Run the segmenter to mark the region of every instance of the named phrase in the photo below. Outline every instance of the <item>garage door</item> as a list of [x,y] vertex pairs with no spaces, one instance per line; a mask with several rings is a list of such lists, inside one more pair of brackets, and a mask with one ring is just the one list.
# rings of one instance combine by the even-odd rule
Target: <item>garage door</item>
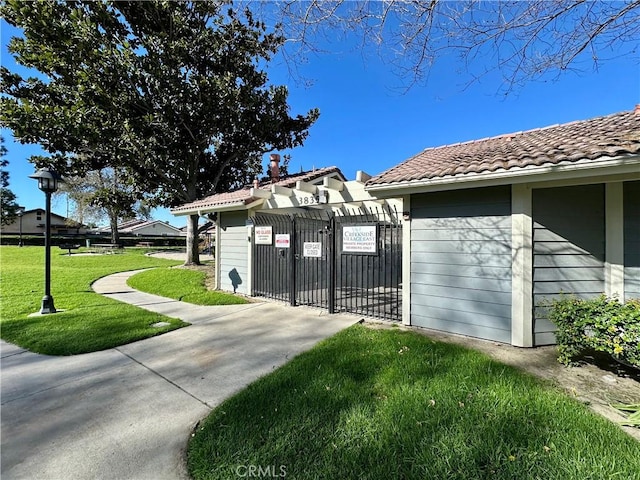
[[510,187],[494,187],[489,188],[417,195],[412,196],[411,249],[411,321],[413,325],[503,342],[511,343],[511,246]]

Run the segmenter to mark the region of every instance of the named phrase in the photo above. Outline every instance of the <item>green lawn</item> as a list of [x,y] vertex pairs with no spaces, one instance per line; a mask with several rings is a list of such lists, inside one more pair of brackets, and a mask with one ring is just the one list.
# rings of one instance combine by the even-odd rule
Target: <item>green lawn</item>
[[299,479],[563,479],[640,479],[640,443],[623,433],[619,427],[591,412],[588,408],[527,374],[494,361],[483,354],[454,345],[435,342],[419,334],[396,330],[373,330],[357,325],[340,333],[253,384],[215,409],[198,427],[188,446],[188,468],[193,478],[238,478],[252,473]]
[[[69,355],[102,350],[163,333],[187,325],[180,320],[170,318],[115,301],[94,293],[90,286],[93,281],[112,273],[137,269],[180,264],[178,262],[144,256],[141,250],[127,249],[122,254],[93,256],[69,255],[56,247],[52,248],[51,292],[57,309],[66,311],[50,315],[27,317],[32,313],[39,311],[44,290],[44,247],[23,247],[1,246],[0,251],[0,338],[35,352],[53,355]],[[158,328],[150,326],[159,321],[170,322],[169,326]]]
[[141,291],[200,305],[218,305],[245,304],[249,302],[242,297],[224,292],[207,290],[205,283],[205,272],[186,269],[160,268],[139,273],[129,278],[128,285]]

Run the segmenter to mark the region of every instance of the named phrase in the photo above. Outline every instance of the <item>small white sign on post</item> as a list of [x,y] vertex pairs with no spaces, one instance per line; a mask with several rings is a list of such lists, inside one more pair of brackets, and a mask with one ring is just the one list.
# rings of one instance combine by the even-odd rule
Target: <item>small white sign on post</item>
[[290,234],[275,234],[275,244],[276,248],[290,248]]
[[344,225],[342,235],[342,253],[359,253],[363,254],[372,253],[377,253],[377,225]]
[[306,257],[318,257],[318,258],[322,257],[322,246],[321,242],[303,242],[303,256]]
[[255,232],[255,244],[264,245],[272,245],[272,226],[255,226],[254,230]]

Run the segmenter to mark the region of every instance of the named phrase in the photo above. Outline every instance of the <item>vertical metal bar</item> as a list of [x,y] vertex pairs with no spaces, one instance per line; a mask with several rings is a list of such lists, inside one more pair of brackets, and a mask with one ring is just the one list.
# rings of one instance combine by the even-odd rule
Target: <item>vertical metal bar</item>
[[[351,254],[349,256],[349,264],[348,277],[349,279],[354,278],[356,278],[357,273],[356,271],[356,275],[353,275],[353,269],[354,259],[355,255]],[[351,292],[350,299],[350,307],[353,311],[354,307],[353,300],[354,302],[354,297],[353,292]],[[357,307],[357,301],[355,306]]]
[[[258,252],[258,245],[256,245],[254,240],[252,247],[253,252],[252,259],[252,277],[253,277],[252,281],[253,291],[251,295],[256,296],[259,291],[258,278],[260,274],[258,269],[259,265]],[[255,227],[256,221],[254,217],[254,229]]]
[[335,279],[336,271],[336,253],[335,236],[336,226],[335,217],[331,217],[329,220],[329,228],[326,237],[328,252],[328,256],[327,260],[328,264],[328,308],[330,314],[336,313],[336,277]]
[[[295,276],[291,273],[296,267],[293,247],[290,245],[289,249],[277,253],[282,256],[280,257],[285,266],[280,271],[280,283],[284,301],[288,301],[294,305],[296,301]],[[279,219],[281,232],[291,235],[293,228],[292,230],[293,219],[289,217],[284,217]],[[289,236],[290,240],[295,237]],[[294,282],[290,284],[289,282]]]
[[[280,276],[279,280],[283,301],[292,301],[291,296],[291,284],[292,278],[290,273],[292,268],[294,268],[291,255],[291,250],[283,251],[281,252],[276,249],[277,254],[280,255],[279,260],[283,263],[283,267],[280,271]],[[286,217],[278,219],[278,228],[283,233],[290,233],[289,225],[290,219]]]
[[378,254],[374,261],[377,266],[377,280],[372,291],[373,295],[373,304],[374,310],[379,317],[381,314],[381,302],[379,301],[380,293],[380,289],[384,283],[383,279],[384,269],[381,261],[384,257],[384,251],[382,248],[384,243],[383,239],[386,234],[386,229],[384,224],[379,224],[378,233],[379,237],[378,242]]
[[[383,217],[385,221],[384,225],[385,227],[385,238],[384,263],[384,271],[382,291],[384,302],[381,302],[384,318],[389,318],[388,312],[392,307],[392,295],[393,295],[389,279],[392,271],[393,267],[388,261],[389,257],[393,258],[393,228],[391,222],[387,222],[386,214],[383,209]],[[387,300],[390,304],[389,309],[387,306]]]
[[[279,286],[282,300],[291,302],[291,286],[288,282],[292,281],[290,272],[293,267],[291,259],[290,251],[279,251],[276,247],[275,251],[278,256],[278,260],[282,265],[282,267],[279,271]],[[284,217],[282,218],[278,218],[277,222],[279,231],[283,233],[289,233],[288,223],[291,219]]]
[[[315,306],[315,298],[313,286],[314,281],[313,274],[313,263],[311,260],[307,262],[306,259],[303,259],[306,272],[305,287],[307,299],[307,304]],[[306,222],[306,226],[304,238],[305,241],[309,241],[311,230],[313,226],[313,222],[310,218]]]
[[291,306],[296,306],[297,302],[296,276],[297,264],[295,257],[295,248],[293,248],[295,244],[296,238],[296,216],[294,215],[291,219],[290,241],[289,256],[291,262],[290,271],[290,302]]
[[[313,305],[313,293],[310,288],[310,281],[311,265],[299,253],[301,269],[302,267],[304,270],[304,276],[303,283],[300,285],[304,290],[305,305]],[[307,242],[311,223],[311,218],[309,212],[302,219],[304,228],[299,230],[298,233],[302,235],[302,240]]]
[[402,257],[403,247],[402,242],[404,225],[398,221],[397,232],[397,236],[396,240],[398,248],[396,252],[396,256],[399,256],[398,268],[396,274],[397,280],[395,281],[396,289],[396,319],[400,321],[402,318],[402,291],[400,287],[400,280],[402,277],[402,268],[403,262]]
[[392,238],[390,253],[390,272],[389,277],[390,305],[390,309],[391,319],[395,319],[397,303],[395,278],[395,274],[397,270],[395,262],[395,257],[397,249],[396,239],[397,231],[397,226],[392,219],[391,228],[391,240]]
[[395,227],[396,236],[395,241],[396,249],[393,258],[394,262],[399,255],[400,257],[396,265],[395,274],[392,280],[393,284],[395,287],[395,302],[396,300],[395,317],[396,320],[401,320],[401,307],[400,286],[399,284],[402,277],[402,243],[402,224],[397,220]]
[[[304,253],[299,250],[297,253],[298,263],[302,273],[301,277],[301,281],[299,284],[301,291],[301,304],[309,305],[312,302],[311,293],[309,289],[309,265],[305,258],[301,255]],[[299,218],[300,224],[297,233],[299,236],[299,242],[295,242],[298,247],[298,243],[302,243],[307,240],[309,225],[308,219],[304,218]]]

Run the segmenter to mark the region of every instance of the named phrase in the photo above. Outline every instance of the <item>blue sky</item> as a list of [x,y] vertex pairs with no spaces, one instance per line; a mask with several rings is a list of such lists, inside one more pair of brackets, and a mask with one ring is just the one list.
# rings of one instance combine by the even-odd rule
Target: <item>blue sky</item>
[[[346,51],[339,53],[312,55],[300,69],[302,75],[313,80],[312,87],[304,87],[290,77],[285,65],[274,63],[269,69],[271,82],[289,85],[292,114],[303,113],[314,106],[320,109],[321,117],[311,129],[305,145],[290,151],[292,158],[290,172],[337,165],[350,180],[358,169],[371,174],[380,173],[426,148],[471,140],[594,117],[633,109],[640,101],[640,68],[637,58],[623,57],[601,64],[596,72],[590,64],[580,73],[568,72],[556,80],[530,82],[506,96],[497,93],[500,89],[499,77],[495,74],[465,88],[468,77],[457,74],[461,66],[452,58],[443,58],[436,63],[425,86],[415,86],[406,93],[400,93],[401,82],[374,53],[364,58],[360,51]],[[37,146],[14,143],[10,131],[2,130],[9,158],[10,188],[17,196],[19,203],[29,209],[44,206],[44,196],[37,188],[35,181],[27,178],[34,170],[27,157],[42,153]],[[2,65],[14,70],[16,66],[6,49],[8,39],[17,32],[2,21]],[[154,211],[154,219],[165,220],[178,227],[186,223],[184,217],[173,217],[165,208]],[[66,203],[63,198],[55,201],[53,211],[66,215]]]

